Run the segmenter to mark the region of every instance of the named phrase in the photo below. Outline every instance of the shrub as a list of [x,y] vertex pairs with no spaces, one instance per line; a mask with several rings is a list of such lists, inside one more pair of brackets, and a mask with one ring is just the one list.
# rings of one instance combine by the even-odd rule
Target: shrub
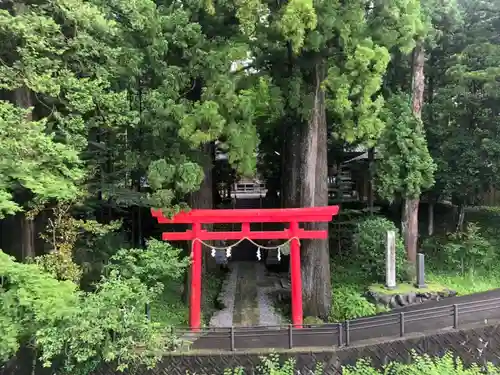
[[442,357],[431,358],[429,355],[417,356],[414,352],[412,364],[402,364],[394,362],[380,370],[373,368],[370,362],[366,360],[359,360],[355,366],[348,366],[343,369],[343,375],[381,375],[385,374],[400,375],[461,375],[500,374],[500,369],[490,364],[487,365],[482,368],[476,364],[470,367],[466,368],[460,359],[456,359],[448,352]]
[[354,231],[353,236],[354,251],[355,251],[353,259],[363,272],[368,282],[372,281],[376,282],[380,282],[384,281],[385,270],[386,236],[387,231],[391,230],[396,232],[396,271],[398,280],[403,280],[406,276],[406,255],[404,249],[404,245],[398,231],[393,222],[381,217],[369,217],[358,222]]
[[335,322],[353,319],[360,317],[373,315],[377,313],[377,307],[366,299],[355,286],[347,285],[335,287],[332,293],[333,301],[329,317],[329,321]]
[[453,233],[448,236],[449,242],[445,244],[443,251],[450,265],[456,269],[460,269],[463,274],[468,270],[476,268],[487,268],[491,265],[495,255],[494,247],[481,235],[479,226],[474,223],[469,223],[464,232]]
[[469,223],[463,232],[450,233],[443,237],[432,237],[426,240],[422,246],[424,250],[440,267],[448,270],[459,271],[464,274],[477,268],[488,269],[493,266],[496,255],[494,246],[481,234],[481,229],[476,223]]
[[[294,358],[289,358],[285,360],[283,364],[281,364],[280,357],[277,353],[273,353],[267,356],[260,357],[261,363],[257,368],[257,374],[262,375],[294,375],[299,372],[295,371],[296,359]],[[313,375],[323,375],[323,367],[321,362],[317,362],[314,372],[309,372]]]
[[309,326],[319,325],[324,324],[324,321],[321,319],[317,317],[310,316],[306,316],[303,321],[304,325]]
[[186,268],[189,264],[189,258],[185,257],[181,259],[181,250],[173,247],[168,243],[154,239],[151,239],[148,243],[146,249],[121,249],[114,255],[110,258],[110,262],[107,267],[109,271],[115,271],[127,278],[137,278],[149,286],[153,286],[160,282],[168,280],[178,280],[183,276]]
[[0,361],[10,360],[21,347],[31,348],[44,366],[59,365],[62,373],[81,374],[103,362],[113,363],[119,370],[125,370],[128,366],[143,365],[153,366],[160,357],[166,345],[173,346],[176,342],[175,337],[165,337],[159,329],[148,321],[144,313],[144,304],[157,296],[157,289],[147,287],[136,278],[125,279],[113,272],[99,283],[94,294],[80,291],[74,283],[69,281],[60,281],[37,265],[16,262],[13,258],[0,251],[0,274],[2,278],[2,285],[0,289],[0,329],[3,335],[0,345]]

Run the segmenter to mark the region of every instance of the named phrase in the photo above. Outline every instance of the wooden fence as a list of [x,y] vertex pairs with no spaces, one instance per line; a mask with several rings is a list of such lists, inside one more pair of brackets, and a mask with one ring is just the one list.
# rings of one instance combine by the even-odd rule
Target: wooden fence
[[500,320],[500,297],[458,303],[451,305],[426,307],[422,305],[416,310],[386,313],[374,316],[345,321],[340,323],[308,326],[301,328],[295,328],[290,325],[285,327],[280,326],[214,328],[206,328],[196,333],[191,333],[186,329],[177,330],[177,334],[190,344],[190,349],[233,351],[255,349],[287,349],[313,347],[346,347],[372,340],[382,341],[396,337],[405,337],[409,335],[446,329],[458,329],[462,326],[473,324],[487,324],[492,321]]

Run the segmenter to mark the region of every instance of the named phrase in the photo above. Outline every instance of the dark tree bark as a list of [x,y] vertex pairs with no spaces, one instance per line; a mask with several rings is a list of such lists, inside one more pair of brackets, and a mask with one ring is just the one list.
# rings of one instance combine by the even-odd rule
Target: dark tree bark
[[463,231],[464,227],[465,215],[465,204],[461,202],[458,206],[458,214],[457,223],[455,231],[458,232],[459,232]]
[[375,163],[374,164],[375,156],[375,150],[373,146],[372,148],[370,148],[368,152],[369,174],[369,179],[368,200],[368,204],[370,215],[373,215],[374,211],[374,200],[375,196],[374,187],[374,181],[375,169],[374,171]]
[[428,235],[431,236],[434,234],[434,210],[435,204],[433,200],[429,199],[428,208]]
[[[192,209],[213,209],[213,181],[212,177],[213,165],[214,144],[210,142],[203,145],[201,149],[201,154],[199,162],[203,168],[204,178],[198,191],[194,192],[191,196],[191,200],[190,205]],[[216,265],[214,258],[211,257],[209,249],[203,246],[203,258],[204,270],[213,269]],[[212,225],[205,225],[205,229],[212,230]]]
[[290,208],[299,207],[300,205],[299,199],[300,181],[300,169],[301,157],[300,153],[301,141],[301,136],[300,125],[289,120],[283,135],[284,142],[284,146],[282,154],[282,167],[281,200],[282,207]]
[[[300,207],[328,206],[328,193],[327,180],[328,176],[327,153],[327,131],[325,101],[325,95],[321,86],[326,74],[325,67],[322,62],[316,62],[314,69],[314,104],[309,121],[305,125],[302,133],[300,176]],[[329,246],[327,240],[313,240],[309,241],[302,241],[302,269],[304,316],[314,316],[327,319],[331,305],[331,288],[329,254]],[[309,226],[315,229],[323,229],[328,230],[328,224],[324,223],[320,224],[316,223]]]
[[[36,232],[34,219],[28,217],[25,213],[21,213],[20,218],[22,252],[21,256],[23,260],[27,258],[36,256],[36,249],[35,244]],[[20,107],[26,109],[33,106],[33,99],[31,91],[27,87],[23,87],[16,90],[13,95],[15,104]],[[33,116],[30,112],[25,120],[29,122],[33,120]]]
[[[416,261],[418,234],[418,211],[420,200],[419,196],[418,197],[406,198],[403,204],[402,227],[405,246],[407,254],[407,258],[410,263],[415,263]],[[424,66],[425,60],[425,51],[422,41],[418,41],[413,53],[412,72],[412,109],[415,116],[421,119],[425,84]]]
[[[300,168],[301,158],[299,149],[301,145],[301,124],[297,122],[297,118],[293,115],[294,111],[287,102],[286,109],[288,113],[282,135],[283,143],[283,147],[281,157],[282,161],[281,180],[281,190],[280,194],[282,207],[291,208],[300,206],[299,197]],[[294,66],[294,56],[291,42],[287,42],[288,55],[287,68],[289,78],[292,78]]]

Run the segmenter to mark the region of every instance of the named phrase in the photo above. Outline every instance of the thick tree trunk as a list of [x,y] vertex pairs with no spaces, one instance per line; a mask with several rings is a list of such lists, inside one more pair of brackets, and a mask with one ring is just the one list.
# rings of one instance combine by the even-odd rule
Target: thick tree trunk
[[[418,212],[420,197],[405,198],[402,222],[403,233],[408,261],[412,263],[416,262],[418,234]],[[425,57],[425,52],[422,41],[419,41],[413,52],[412,75],[413,79],[412,86],[412,107],[413,113],[416,117],[421,118],[425,83],[424,69]]]
[[464,227],[465,211],[465,205],[462,203],[460,203],[458,207],[458,216],[456,228],[456,232],[460,232],[463,231]]
[[[202,165],[204,173],[204,178],[200,186],[199,190],[191,194],[190,201],[190,205],[192,209],[213,209],[213,193],[212,174],[214,145],[211,143],[207,143],[202,146],[201,155],[199,162]],[[203,256],[203,273],[216,267],[215,259],[211,257],[210,251],[204,246],[202,246]],[[191,269],[189,266],[184,277],[184,283],[183,298],[185,303],[189,303],[189,298],[191,290]],[[187,254],[190,255],[192,250],[191,247],[191,243],[188,243]],[[209,226],[205,225],[205,229],[212,230],[212,225]]]
[[300,169],[301,157],[300,153],[301,133],[300,124],[294,123],[290,121],[284,133],[284,141],[285,139],[282,155],[282,162],[281,193],[281,203],[282,207],[290,208],[299,207],[300,205],[299,199],[300,183]]
[[[327,155],[327,134],[325,102],[325,96],[321,86],[325,76],[325,67],[321,62],[317,62],[315,67],[314,84],[315,89],[314,96],[314,104],[309,121],[305,124],[302,134],[300,180],[300,207],[324,206],[328,205],[328,195],[327,180],[328,176]],[[302,241],[302,270],[304,315],[320,317],[324,319],[328,316],[331,305],[331,285],[328,240],[312,240],[310,241]],[[328,229],[328,224],[312,224],[313,229]]]
[[433,201],[429,200],[428,207],[428,235],[431,236],[434,234],[434,209],[435,205]]
[[[281,157],[281,188],[280,195],[281,207],[288,208],[300,207],[299,195],[300,191],[300,169],[301,157],[300,153],[301,139],[301,124],[294,115],[294,109],[290,108],[288,101],[286,108],[288,115],[286,119],[286,124],[283,128],[282,138],[283,140],[283,145]],[[287,42],[287,72],[290,79],[293,77],[294,65],[294,55],[291,41]]]
[[404,240],[406,247],[407,256],[407,260],[411,263],[415,263],[416,259],[418,236],[418,215],[419,199],[406,199],[403,201],[402,224],[402,231],[404,236]]
[[368,152],[369,172],[369,179],[368,200],[368,204],[370,215],[373,215],[374,211],[374,184],[375,166],[374,159],[375,161],[374,155],[375,151],[373,147],[371,148],[370,148]]
[[[202,155],[199,161],[203,168],[204,177],[199,190],[191,195],[191,200],[190,204],[192,209],[213,209],[213,184],[212,180],[213,160],[214,147],[213,143],[207,143],[202,146]],[[215,268],[216,266],[215,259],[211,257],[209,249],[203,246],[203,257],[204,271]],[[212,225],[205,225],[205,229],[212,230]]]
[[[36,233],[34,220],[28,217],[23,213],[20,218],[21,225],[22,257],[23,260],[28,257],[32,257],[36,256],[35,243],[35,239]],[[32,94],[27,87],[23,87],[18,89],[14,91],[14,101],[17,106],[27,109],[33,106]],[[31,112],[27,115],[26,121],[32,121],[33,119]]]

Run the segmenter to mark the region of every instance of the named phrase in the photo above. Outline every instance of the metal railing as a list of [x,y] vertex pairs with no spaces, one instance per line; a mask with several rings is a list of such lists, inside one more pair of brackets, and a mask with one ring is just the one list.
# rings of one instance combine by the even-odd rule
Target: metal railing
[[500,319],[500,298],[493,298],[484,300],[432,307],[409,311],[384,313],[375,316],[359,318],[338,323],[315,325],[305,325],[301,328],[296,328],[291,325],[285,326],[263,326],[219,328],[203,328],[198,332],[192,333],[186,328],[176,328],[177,335],[187,342],[191,342],[192,349],[213,349],[234,351],[240,349],[289,349],[301,347],[338,347],[349,346],[355,343],[373,339],[404,337],[413,334],[436,331],[444,329],[457,329],[461,326],[480,323],[485,324],[489,320],[495,320]]
[[241,197],[251,195],[265,196],[267,192],[266,185],[263,183],[237,183],[233,185],[233,189],[231,193],[232,197],[237,196]]

